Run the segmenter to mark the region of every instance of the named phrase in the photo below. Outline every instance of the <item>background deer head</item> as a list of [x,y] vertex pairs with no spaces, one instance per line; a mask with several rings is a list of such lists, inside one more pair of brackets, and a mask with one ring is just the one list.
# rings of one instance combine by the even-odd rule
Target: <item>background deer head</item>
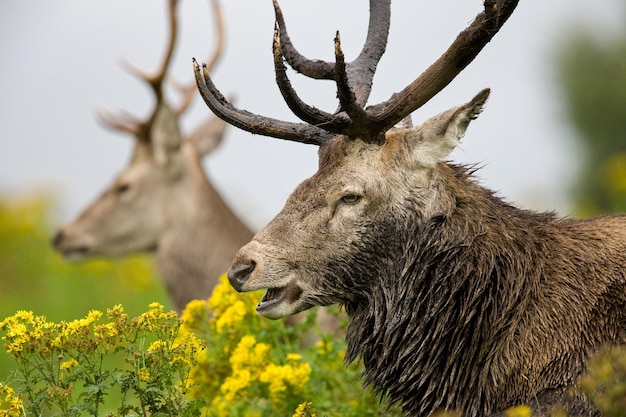
[[[156,253],[160,273],[165,280],[168,291],[178,309],[182,309],[190,299],[208,296],[219,275],[225,271],[235,250],[251,237],[251,232],[229,209],[206,176],[201,163],[203,157],[216,149],[223,137],[227,124],[216,117],[209,118],[188,135],[181,133],[180,118],[189,106],[196,92],[195,84],[179,87],[183,99],[176,109],[166,101],[164,86],[175,46],[178,30],[176,0],[169,0],[168,5],[170,33],[163,62],[154,75],[147,75],[134,68],[129,69],[149,86],[155,98],[154,108],[145,120],[137,120],[127,115],[123,118],[115,118],[103,113],[101,117],[106,126],[131,135],[134,140],[132,156],[128,165],[98,199],[91,204],[78,218],[63,228],[54,239],[54,246],[69,259],[80,259],[97,256],[110,257],[122,256],[136,252],[149,252]],[[222,54],[224,42],[224,30],[219,3],[212,0],[218,41],[208,66],[213,68]]]

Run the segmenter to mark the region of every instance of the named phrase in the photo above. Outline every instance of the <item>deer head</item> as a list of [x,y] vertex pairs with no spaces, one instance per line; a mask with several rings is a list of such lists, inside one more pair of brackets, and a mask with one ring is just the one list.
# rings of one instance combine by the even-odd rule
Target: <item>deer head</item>
[[[485,1],[484,10],[437,61],[407,87],[383,103],[366,107],[376,67],[385,50],[389,28],[390,1],[370,0],[370,23],[365,45],[354,62],[345,63],[338,32],[335,41],[335,63],[303,58],[290,41],[279,5],[274,1],[276,20],[273,49],[277,84],[288,106],[304,123],[291,123],[255,115],[237,108],[227,101],[212,82],[207,67],[194,63],[197,84],[204,100],[214,113],[231,124],[253,133],[320,146],[319,171],[295,190],[278,216],[238,253],[229,274],[232,285],[240,292],[269,287],[268,293],[258,307],[259,313],[271,318],[281,318],[316,305],[346,302],[354,291],[341,288],[329,295],[325,275],[314,273],[320,271],[319,261],[329,265],[355,251],[354,256],[366,256],[365,230],[396,216],[399,207],[407,206],[407,201],[419,201],[420,218],[436,212],[438,203],[428,186],[435,169],[456,145],[470,121],[478,115],[489,94],[489,90],[483,90],[468,104],[451,109],[416,127],[411,127],[410,113],[424,104],[451,81],[471,61],[502,26],[517,5],[516,1]],[[292,88],[286,74],[285,60],[297,71],[311,78],[335,80],[340,107],[332,114],[305,104]],[[410,128],[393,128],[400,122]]]
[[[461,33],[443,55],[408,86],[383,103],[366,106],[376,67],[385,49],[391,8],[389,0],[371,0],[368,34],[364,48],[355,60],[346,64],[338,33],[335,40],[335,62],[312,61],[299,54],[289,39],[282,14],[275,0],[276,24],[273,47],[277,85],[291,110],[306,123],[289,123],[241,111],[226,100],[212,82],[207,70],[193,61],[197,84],[205,102],[221,119],[250,132],[319,146],[319,171],[299,185],[291,195],[280,213],[236,254],[227,276],[237,291],[268,289],[256,310],[268,319],[282,318],[316,305],[341,304],[349,314],[347,359],[363,358],[365,382],[392,401],[401,401],[407,416],[427,416],[439,409],[456,409],[463,415],[489,415],[521,403],[530,403],[536,415],[548,415],[549,406],[557,404],[574,415],[597,415],[597,411],[584,398],[568,391],[584,368],[585,360],[602,344],[626,343],[626,215],[582,221],[559,219],[553,214],[529,212],[509,205],[473,180],[474,169],[446,162],[446,158],[481,111],[490,93],[486,88],[465,104],[449,109],[413,128],[408,116],[446,86],[471,61],[502,26],[517,5],[517,0],[485,0],[483,12]],[[285,61],[299,73],[314,78],[336,81],[339,108],[332,114],[306,104],[298,97],[286,75]]]
[[[229,209],[208,180],[201,164],[202,158],[216,149],[223,137],[227,124],[216,117],[209,118],[188,135],[182,134],[179,121],[196,94],[195,82],[179,88],[183,99],[176,108],[165,99],[164,88],[178,33],[177,0],[168,0],[169,38],[162,63],[154,75],[149,75],[129,66],[130,71],[148,85],[155,98],[154,108],[146,120],[138,120],[129,116],[115,118],[106,113],[100,115],[105,126],[131,135],[135,140],[130,162],[107,189],[76,219],[61,230],[54,239],[54,246],[70,260],[96,256],[111,257],[122,256],[137,252],[158,252],[159,269],[178,308],[182,308],[190,298],[208,296],[219,275],[226,270],[236,249],[252,235]],[[206,69],[212,69],[222,54],[224,42],[224,30],[220,7],[217,0],[212,0],[217,37],[217,43]]]

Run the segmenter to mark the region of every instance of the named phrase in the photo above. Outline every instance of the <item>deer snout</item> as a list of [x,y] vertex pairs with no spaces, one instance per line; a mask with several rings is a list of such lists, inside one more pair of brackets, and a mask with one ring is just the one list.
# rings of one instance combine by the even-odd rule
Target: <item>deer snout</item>
[[63,230],[59,230],[54,236],[51,241],[51,243],[55,249],[60,250],[61,246],[62,243],[64,239],[64,235]]
[[231,285],[236,291],[241,292],[243,291],[243,286],[248,280],[251,274],[256,266],[256,262],[249,260],[241,260],[235,262],[227,272],[227,276]]

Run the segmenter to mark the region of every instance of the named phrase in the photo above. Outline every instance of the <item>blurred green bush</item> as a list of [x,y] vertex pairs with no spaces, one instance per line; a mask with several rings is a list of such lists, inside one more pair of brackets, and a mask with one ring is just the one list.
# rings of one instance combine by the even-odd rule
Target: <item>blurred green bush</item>
[[[95,260],[77,264],[68,263],[50,246],[50,240],[54,232],[51,217],[54,208],[50,198],[35,195],[10,198],[0,198],[0,319],[12,315],[18,310],[30,310],[51,320],[70,320],[84,316],[91,310],[103,310],[118,304],[123,304],[129,314],[136,315],[142,312],[148,304],[154,301],[170,306],[168,297],[154,270],[152,262],[147,256],[133,256],[116,261]],[[7,378],[10,367],[10,357],[0,348],[0,381]]]

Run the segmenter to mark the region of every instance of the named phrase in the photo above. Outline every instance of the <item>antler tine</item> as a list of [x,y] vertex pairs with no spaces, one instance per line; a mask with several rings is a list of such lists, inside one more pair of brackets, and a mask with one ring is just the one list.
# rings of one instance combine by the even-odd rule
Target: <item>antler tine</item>
[[98,112],[99,119],[106,127],[131,134],[142,140],[150,140],[149,135],[146,134],[153,122],[153,119],[160,105],[164,101],[163,92],[163,82],[173,54],[177,35],[177,14],[176,10],[177,0],[169,0],[168,7],[170,34],[166,51],[165,56],[158,71],[152,75],[147,74],[135,66],[124,60],[122,64],[127,71],[149,84],[155,95],[156,99],[155,109],[147,120],[142,121],[135,117],[125,112],[121,118],[112,116],[111,114],[102,110]]
[[[370,0],[370,17],[366,41],[359,56],[346,66],[359,103],[364,106],[371,91],[372,81],[376,67],[385,50],[388,37],[390,22],[390,0]],[[282,53],[285,59],[294,70],[310,78],[335,80],[335,63],[321,60],[312,60],[305,57],[296,50],[288,34],[285,21],[277,0],[273,0],[276,20],[280,29],[280,36],[282,44]]]
[[478,54],[500,29],[510,16],[517,5],[519,0],[484,0],[484,10],[475,19],[455,40],[442,56],[409,85],[400,92],[395,94],[387,101],[367,108],[368,117],[373,128],[382,132],[386,131],[409,114],[420,107],[428,101],[452,81]]
[[259,134],[276,138],[311,144],[320,145],[332,136],[329,132],[305,123],[292,123],[258,115],[237,108],[228,101],[215,86],[211,79],[206,65],[201,66],[193,59],[194,72],[198,88],[203,99],[209,108],[219,117],[228,123],[254,134]]
[[162,100],[163,92],[163,83],[174,52],[178,32],[177,4],[177,0],[169,0],[168,7],[170,34],[164,58],[161,66],[154,75],[147,77],[146,80],[152,87],[154,91],[158,101]]
[[364,45],[358,57],[349,65],[347,69],[357,101],[361,106],[365,106],[372,88],[373,78],[378,64],[386,49],[389,34],[391,11],[390,0],[370,0],[370,10],[367,37]]
[[336,133],[341,133],[350,122],[349,118],[346,117],[340,113],[334,115],[323,111],[313,106],[309,106],[301,100],[293,88],[287,76],[286,69],[283,60],[283,56],[281,46],[281,31],[279,26],[279,22],[276,22],[273,43],[273,50],[276,81],[280,91],[285,101],[294,114],[304,121],[313,125],[321,127],[325,130]]
[[341,46],[339,31],[335,38],[335,77],[340,105],[340,109],[346,112],[350,119],[350,124],[346,126],[342,133],[348,134],[350,136],[361,137],[365,140],[373,140],[380,143],[380,138],[370,138],[370,132],[366,129],[362,129],[367,127],[367,115],[363,107],[359,104],[357,95],[351,86],[347,71],[347,66]]
[[277,25],[280,31],[280,37],[282,45],[282,54],[291,67],[296,71],[308,77],[315,79],[319,79],[334,80],[334,63],[321,60],[312,60],[305,57],[296,50],[287,32],[285,20],[277,0],[273,0],[273,3]]
[[[218,0],[211,0],[215,20],[216,36],[216,45],[212,54],[207,61],[207,67],[209,71],[212,71],[222,56],[225,42],[225,30],[222,9]],[[189,107],[196,95],[197,91],[197,87],[195,82],[192,82],[187,85],[178,85],[177,87],[183,98],[180,105],[175,112],[178,116],[182,115]]]
[[96,111],[97,120],[106,128],[129,133],[136,136],[141,132],[142,124],[136,117],[127,112],[121,111],[121,115],[115,116],[106,110],[101,108]]

